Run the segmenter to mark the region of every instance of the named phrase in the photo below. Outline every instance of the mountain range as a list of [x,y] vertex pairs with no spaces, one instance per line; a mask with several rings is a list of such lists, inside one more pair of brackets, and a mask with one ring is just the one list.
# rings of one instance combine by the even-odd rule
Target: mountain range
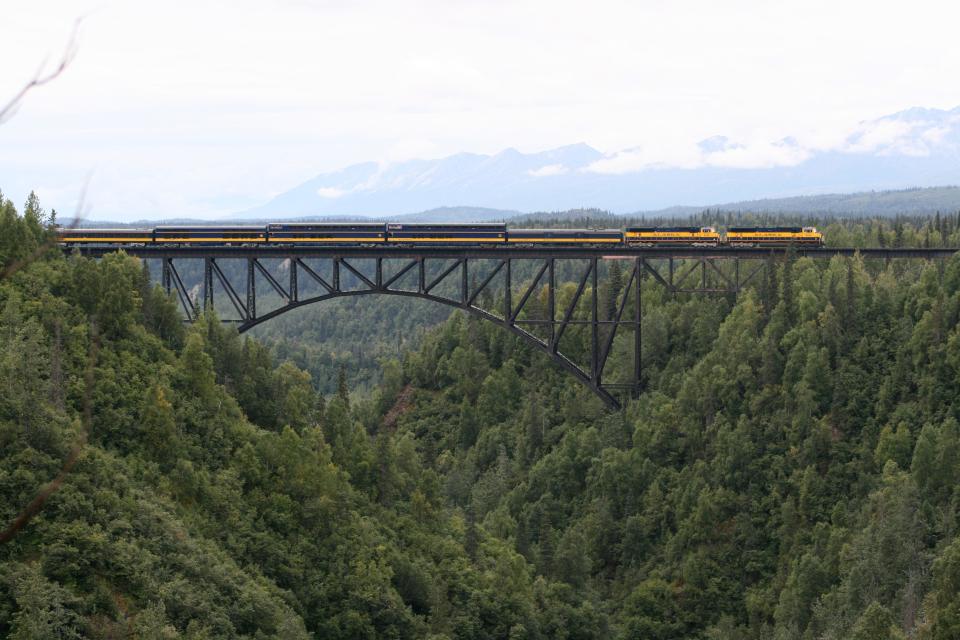
[[792,137],[752,146],[719,135],[702,141],[681,160],[670,164],[648,159],[645,150],[637,148],[606,154],[582,143],[530,154],[509,148],[494,155],[462,153],[439,159],[420,159],[391,163],[365,162],[320,175],[277,196],[261,206],[229,216],[242,219],[291,218],[313,216],[396,216],[431,210],[460,212],[457,217],[467,219],[471,207],[508,211],[553,211],[593,206],[618,213],[650,211],[681,205],[700,207],[718,203],[787,198],[801,195],[907,189],[960,183],[960,106],[951,110],[913,108],[857,125],[842,141],[827,147],[808,147]]

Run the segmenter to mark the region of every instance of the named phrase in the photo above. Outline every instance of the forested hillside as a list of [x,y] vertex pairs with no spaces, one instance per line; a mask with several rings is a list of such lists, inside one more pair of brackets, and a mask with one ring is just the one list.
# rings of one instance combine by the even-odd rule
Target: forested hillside
[[[351,395],[347,380],[316,379],[250,337],[240,337],[210,316],[189,329],[137,260],[117,253],[98,262],[63,255],[48,245],[47,216],[33,198],[21,215],[0,197],[0,636],[16,638],[457,638],[948,639],[960,637],[960,258],[946,263],[786,260],[739,298],[670,296],[652,280],[644,280],[644,392],[621,412],[609,413],[592,395],[530,348],[492,324],[455,314],[423,338],[421,347],[383,365],[383,381],[366,400]],[[947,218],[894,227],[860,221],[836,228],[861,242],[940,242],[958,231]],[[610,367],[626,366],[616,350]]]
[[[960,186],[939,186],[935,187],[811,195],[751,200],[714,205],[708,208],[727,211],[778,213],[791,215],[816,216],[834,215],[839,217],[870,216],[933,215],[937,212],[956,211],[960,203]],[[687,216],[698,213],[701,207],[677,206],[658,211],[646,212],[647,217]]]
[[410,349],[418,348],[431,329],[451,315],[450,307],[408,297],[371,296],[341,298],[293,310],[255,328],[250,334],[267,345],[277,361],[289,360],[308,372],[321,392],[332,393],[337,389],[339,372],[343,371],[353,395],[368,396],[383,379],[382,363],[386,360],[399,358]]
[[[406,362],[419,402],[401,421],[399,431],[416,433],[425,454],[445,476],[449,498],[475,516],[485,534],[511,541],[537,574],[561,581],[602,612],[611,629],[629,638],[842,638],[957,637],[960,545],[956,525],[960,471],[960,433],[956,420],[960,343],[960,261],[951,262],[941,277],[936,267],[871,265],[838,259],[824,266],[805,259],[782,265],[776,278],[738,300],[668,299],[650,282],[644,321],[646,394],[623,415],[605,416],[558,374],[518,347],[505,356],[495,327],[454,319],[434,342]],[[482,383],[457,371],[490,371]]]

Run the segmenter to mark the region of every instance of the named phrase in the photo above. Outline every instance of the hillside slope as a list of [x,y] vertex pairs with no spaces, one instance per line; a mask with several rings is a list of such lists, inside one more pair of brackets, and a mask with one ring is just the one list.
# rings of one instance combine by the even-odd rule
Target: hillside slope
[[[329,397],[317,393],[309,375],[289,362],[276,363],[264,345],[222,327],[213,315],[185,331],[173,302],[152,286],[138,261],[118,253],[96,262],[44,251],[44,214],[34,200],[20,218],[7,201],[0,206],[0,545],[0,635],[12,637],[280,638],[622,638],[944,640],[960,635],[960,257],[945,265],[802,259],[781,261],[738,299],[666,295],[654,280],[643,280],[643,395],[622,412],[608,413],[594,396],[524,343],[491,323],[455,315],[425,337],[419,349],[385,365],[382,383],[365,402],[350,396],[345,379]],[[897,236],[890,228],[860,222],[839,228],[854,242]],[[611,381],[628,369],[632,334],[615,341],[607,374]],[[953,220],[939,220],[943,227],[899,230],[901,242],[958,233]],[[583,359],[589,338],[573,326],[562,347],[571,358]],[[612,276],[598,292],[607,310],[625,293]],[[561,309],[577,287],[568,282],[558,296]],[[544,312],[546,299],[531,297],[529,313]]]
[[[946,213],[960,211],[960,187],[951,186],[925,188],[800,196],[785,198],[752,200],[712,205],[706,208],[725,211],[827,216],[884,216],[907,215],[931,215],[937,212]],[[689,216],[700,212],[703,207],[671,207],[660,211],[641,212],[647,216],[660,217]]]
[[263,346],[223,329],[213,316],[185,333],[173,303],[152,286],[138,261],[118,254],[97,262],[44,253],[43,212],[34,206],[18,217],[9,202],[0,202],[0,389],[0,593],[0,636],[14,638],[125,637],[148,638],[501,638],[568,619],[597,620],[597,615],[563,595],[561,584],[532,580],[523,558],[498,539],[481,536],[460,510],[448,508],[437,473],[422,464],[413,439],[378,431],[375,424],[386,407],[380,400],[353,406],[344,385],[331,399],[316,394],[309,375],[289,363],[276,364]]
[[[427,464],[441,472],[449,501],[473,514],[486,534],[510,543],[544,578],[560,581],[600,612],[618,638],[954,638],[960,631],[960,539],[956,523],[960,504],[960,259],[952,260],[941,279],[935,267],[867,264],[837,259],[823,265],[804,259],[779,265],[775,274],[738,300],[668,297],[652,280],[644,283],[644,376],[649,389],[621,415],[605,415],[594,398],[527,349],[480,320],[454,318],[438,337],[405,362],[405,378],[417,388],[415,404],[398,421],[397,434],[414,437]],[[616,343],[614,369],[629,366],[631,335]]]

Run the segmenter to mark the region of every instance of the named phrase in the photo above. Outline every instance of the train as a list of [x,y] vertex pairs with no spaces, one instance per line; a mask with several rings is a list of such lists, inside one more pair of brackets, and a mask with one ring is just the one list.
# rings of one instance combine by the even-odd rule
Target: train
[[58,241],[64,245],[194,246],[334,246],[345,245],[368,246],[384,245],[405,246],[533,246],[550,245],[567,246],[696,247],[755,247],[824,246],[823,234],[814,227],[731,227],[722,235],[714,226],[633,226],[622,229],[535,229],[509,228],[503,223],[452,224],[448,223],[362,223],[278,222],[265,225],[161,226],[150,228],[58,228]]

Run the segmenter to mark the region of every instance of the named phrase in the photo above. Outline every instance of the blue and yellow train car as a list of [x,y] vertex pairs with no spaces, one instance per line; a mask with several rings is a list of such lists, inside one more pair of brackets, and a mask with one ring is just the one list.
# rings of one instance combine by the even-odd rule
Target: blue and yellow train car
[[267,226],[267,242],[271,244],[307,244],[311,245],[328,244],[378,244],[386,242],[386,229],[384,223],[272,223]]
[[502,223],[450,224],[424,224],[388,223],[386,226],[388,242],[400,244],[453,244],[457,245],[472,244],[491,244],[504,243],[506,239],[506,225]]
[[623,232],[618,229],[509,229],[507,233],[507,242],[512,245],[574,244],[585,245],[599,244],[604,245],[621,244],[623,240]]
[[120,244],[141,245],[153,242],[153,229],[121,228],[82,228],[68,229],[60,228],[58,232],[58,241],[66,245],[83,244]]

